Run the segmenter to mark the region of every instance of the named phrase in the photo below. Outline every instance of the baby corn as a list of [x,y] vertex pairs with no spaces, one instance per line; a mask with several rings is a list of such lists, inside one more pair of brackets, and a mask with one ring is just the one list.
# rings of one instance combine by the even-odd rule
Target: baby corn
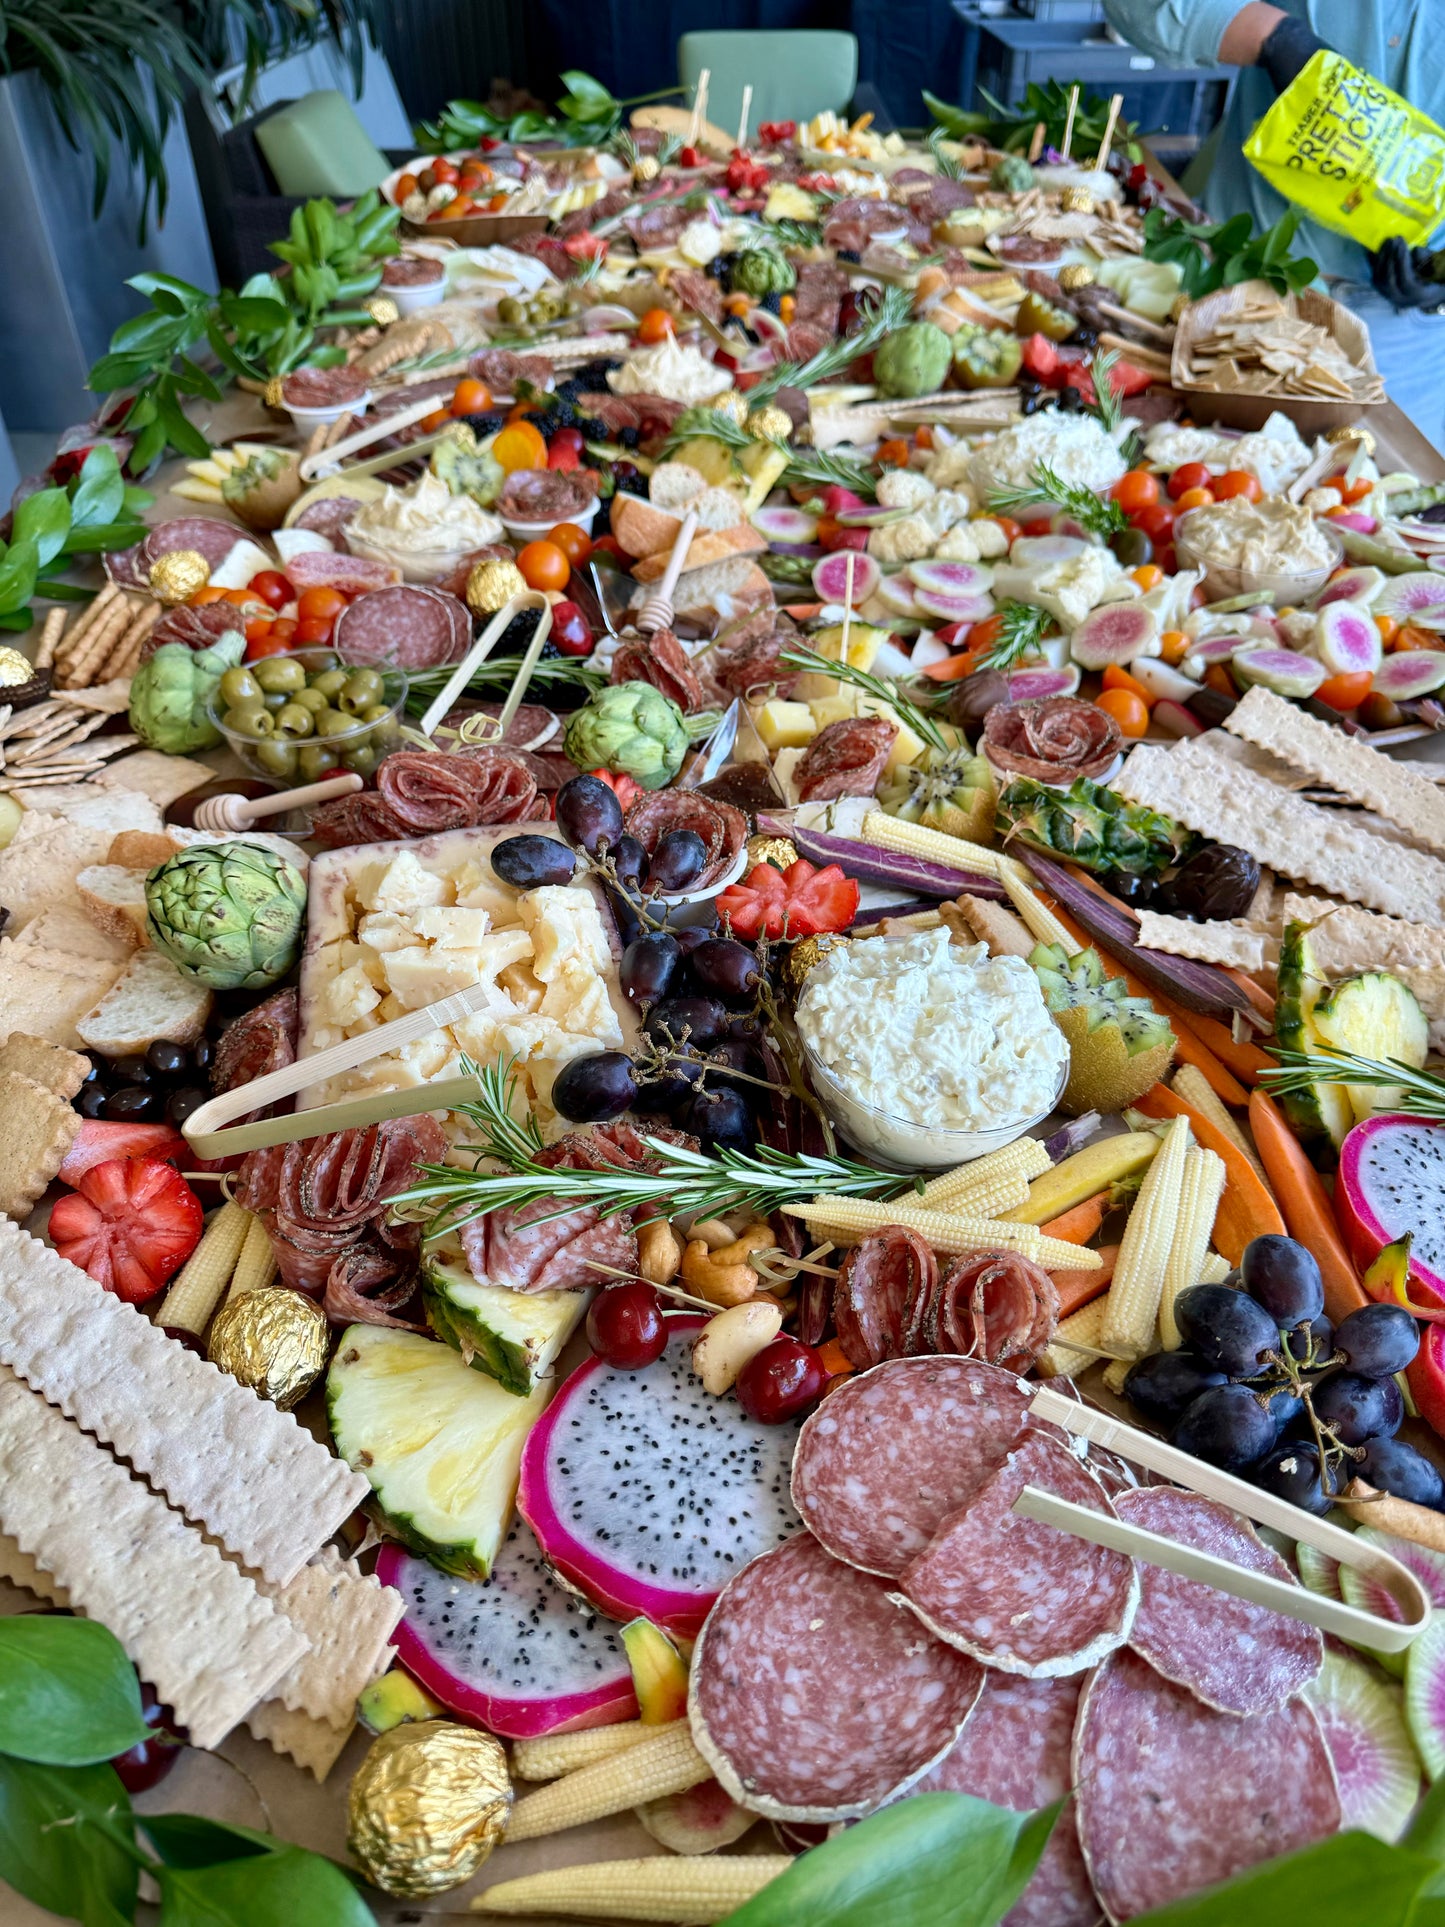
[[[935,1177],[926,1184],[916,1202],[932,1210],[954,1203],[971,1215],[988,1217],[1026,1202],[1029,1183],[1053,1164],[1042,1141],[1025,1135],[1003,1149]],[[1003,1196],[1005,1190],[1018,1195]]]
[[184,1330],[198,1336],[203,1333],[237,1265],[253,1215],[238,1204],[228,1201],[214,1214],[194,1252],[170,1288],[162,1304],[157,1322],[164,1328]]
[[1222,1283],[1229,1277],[1233,1269],[1228,1260],[1217,1252],[1209,1251],[1202,1262],[1197,1283]]
[[678,1721],[654,1730],[649,1738],[623,1752],[564,1776],[515,1802],[505,1838],[509,1843],[559,1832],[689,1788],[712,1776],[710,1767],[694,1744],[686,1721]]
[[1059,946],[1070,958],[1078,952],[1078,941],[1044,903],[1030,882],[1029,875],[1015,859],[1008,858],[1003,860],[999,876],[1014,908],[1037,942]]
[[1207,1254],[1225,1178],[1224,1161],[1214,1152],[1196,1145],[1187,1152],[1181,1186],[1178,1213],[1165,1272],[1159,1311],[1159,1335],[1165,1350],[1179,1349],[1183,1339],[1175,1318],[1174,1305],[1179,1293],[1200,1281],[1204,1260]]
[[1112,1355],[1128,1361],[1142,1356],[1154,1346],[1166,1267],[1179,1208],[1186,1153],[1192,1143],[1187,1118],[1174,1118],[1164,1134],[1160,1149],[1146,1171],[1125,1228],[1107,1302],[1109,1310],[1101,1332],[1101,1344]]
[[515,1741],[512,1750],[512,1768],[515,1778],[536,1782],[550,1781],[610,1758],[656,1736],[659,1729],[634,1720],[612,1725]]
[[228,1297],[233,1298],[249,1291],[270,1285],[278,1271],[273,1244],[260,1215],[249,1213],[246,1234],[229,1288]]
[[877,811],[871,811],[864,818],[861,834],[863,840],[877,847],[915,856],[966,873],[997,879],[1002,873],[1001,866],[1013,862],[998,851]]
[[1246,1157],[1262,1180],[1268,1183],[1264,1169],[1247,1134],[1214,1091],[1201,1071],[1195,1065],[1183,1064],[1176,1069],[1172,1079],[1172,1086],[1179,1096],[1214,1124]]
[[583,1918],[678,1923],[683,1927],[703,1927],[725,1919],[791,1867],[788,1855],[710,1855],[658,1856],[560,1868],[495,1884],[471,1902],[472,1911],[491,1914],[570,1916]]
[[1044,1377],[1073,1374],[1082,1371],[1097,1358],[1107,1356],[1099,1342],[1107,1310],[1107,1293],[1060,1322],[1052,1339],[1038,1358],[1038,1372]]
[[784,1213],[804,1219],[811,1227],[834,1242],[847,1244],[889,1225],[899,1225],[915,1231],[938,1252],[953,1256],[980,1250],[1012,1250],[1045,1268],[1082,1270],[1098,1268],[1102,1262],[1095,1251],[1043,1235],[1036,1227],[945,1211],[929,1210],[907,1200],[885,1203],[847,1198],[819,1197],[808,1203],[782,1205]]

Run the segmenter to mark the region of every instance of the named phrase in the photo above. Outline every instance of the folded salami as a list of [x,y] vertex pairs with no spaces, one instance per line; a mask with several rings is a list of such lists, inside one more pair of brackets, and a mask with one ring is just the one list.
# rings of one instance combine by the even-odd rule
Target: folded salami
[[1097,1663],[1127,1639],[1138,1605],[1139,1583],[1132,1559],[1016,1513],[1012,1505],[1027,1484],[1113,1517],[1111,1503],[1095,1476],[1054,1439],[1030,1432],[900,1574],[898,1601],[907,1604],[936,1636],[1001,1670],[1038,1678],[1077,1673]]
[[1047,1272],[1018,1253],[1000,1250],[971,1253],[956,1259],[940,1280],[923,1319],[919,1349],[963,1353],[1021,1373],[1030,1368],[1050,1342],[1059,1323],[1059,1292]]
[[846,796],[871,796],[875,791],[889,752],[898,733],[894,724],[877,717],[849,717],[826,726],[812,739],[795,769],[793,778],[801,802],[832,800]]
[[676,830],[690,829],[701,837],[708,855],[705,867],[688,889],[694,893],[721,881],[733,867],[744,848],[748,833],[747,819],[738,808],[692,790],[664,789],[643,793],[626,812],[626,830],[638,839],[651,857],[663,835]]
[[442,831],[530,820],[536,809],[538,793],[535,778],[523,762],[506,751],[485,749],[454,752],[397,751],[383,760],[376,772],[376,788],[321,804],[312,814],[312,836],[327,849],[430,835]]
[[968,1658],[920,1634],[917,1624],[891,1604],[883,1583],[833,1559],[803,1531],[750,1563],[720,1594],[704,1625],[692,1659],[689,1712],[694,1741],[733,1800],[749,1809],[780,1820],[831,1821],[860,1816],[909,1788],[951,1748],[981,1690],[982,1672]]
[[703,685],[682,646],[670,630],[661,629],[649,637],[627,638],[616,650],[608,677],[613,684],[643,680],[672,700],[686,713],[702,709],[706,701]]
[[1230,1878],[1262,1861],[1306,1847],[1337,1831],[1341,1823],[1340,1793],[1319,1722],[1308,1702],[1296,1697],[1277,1710],[1246,1720],[1210,1709],[1187,1689],[1163,1678],[1142,1658],[1127,1648],[1110,1656],[1086,1685],[1076,1726],[1073,1763],[1080,1841],[1091,1878],[1111,1921],[1127,1920]]

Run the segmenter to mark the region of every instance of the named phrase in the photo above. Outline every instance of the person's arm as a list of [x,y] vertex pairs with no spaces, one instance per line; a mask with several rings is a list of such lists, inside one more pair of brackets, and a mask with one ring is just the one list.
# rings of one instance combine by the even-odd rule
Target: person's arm
[[1302,20],[1262,0],[1170,0],[1105,0],[1106,19],[1126,40],[1162,62],[1182,66],[1259,65],[1269,73],[1277,89],[1282,90],[1324,44]]

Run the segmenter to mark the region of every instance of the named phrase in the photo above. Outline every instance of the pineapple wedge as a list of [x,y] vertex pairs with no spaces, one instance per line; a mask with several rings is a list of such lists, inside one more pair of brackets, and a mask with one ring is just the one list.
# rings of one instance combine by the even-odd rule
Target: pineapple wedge
[[769,442],[759,441],[745,449],[737,456],[737,463],[747,481],[747,488],[743,506],[745,516],[750,518],[781,479],[788,466],[790,457],[787,450]]
[[516,1398],[530,1396],[540,1382],[549,1378],[557,1357],[589,1305],[591,1293],[568,1290],[523,1293],[503,1286],[477,1283],[464,1261],[443,1251],[428,1253],[423,1260],[423,1299],[428,1322],[439,1338],[461,1353],[470,1367],[495,1379]]
[[[870,671],[884,642],[891,639],[889,631],[856,620],[849,626],[847,662],[854,667]],[[799,676],[795,693],[797,700],[838,695],[840,686],[836,678],[817,673],[806,672]],[[834,625],[818,631],[808,639],[811,647],[818,655],[840,661],[843,632],[842,625]]]

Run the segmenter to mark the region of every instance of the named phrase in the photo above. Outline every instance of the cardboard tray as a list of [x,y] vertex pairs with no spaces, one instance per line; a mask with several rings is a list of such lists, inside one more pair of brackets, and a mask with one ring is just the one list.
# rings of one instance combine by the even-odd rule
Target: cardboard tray
[[[1249,432],[1261,428],[1272,412],[1285,412],[1305,438],[1353,424],[1385,403],[1372,403],[1238,392],[1195,384],[1186,375],[1193,343],[1208,333],[1218,320],[1239,308],[1249,296],[1275,296],[1268,283],[1252,281],[1221,289],[1190,306],[1179,321],[1172,352],[1171,385],[1186,398],[1195,421],[1212,422]],[[1287,309],[1302,320],[1325,328],[1358,369],[1377,373],[1366,325],[1346,307],[1316,290],[1307,288],[1300,294],[1284,298]]]

